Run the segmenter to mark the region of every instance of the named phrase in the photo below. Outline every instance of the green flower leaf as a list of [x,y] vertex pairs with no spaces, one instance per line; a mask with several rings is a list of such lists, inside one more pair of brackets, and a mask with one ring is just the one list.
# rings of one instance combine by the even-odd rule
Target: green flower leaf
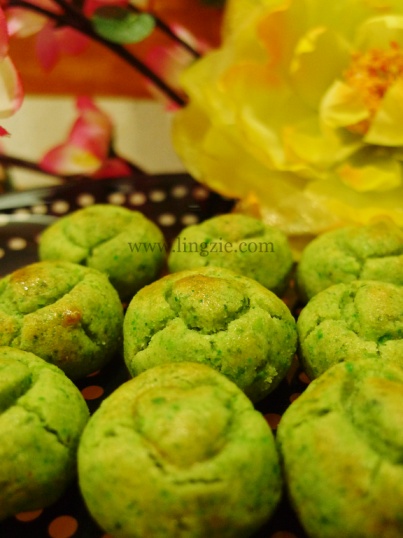
[[91,19],[93,28],[98,35],[114,43],[123,44],[137,43],[143,40],[151,34],[155,27],[155,21],[153,17],[146,13],[136,14],[125,8],[117,6],[107,6],[97,9]]

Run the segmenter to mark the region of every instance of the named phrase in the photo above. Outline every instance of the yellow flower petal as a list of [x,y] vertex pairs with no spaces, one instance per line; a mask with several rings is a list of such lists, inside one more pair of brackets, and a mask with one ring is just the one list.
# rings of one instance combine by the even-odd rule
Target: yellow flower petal
[[392,42],[397,44],[403,48],[403,16],[391,15],[372,17],[365,21],[358,29],[356,35],[355,44],[356,48],[363,51],[373,49],[388,49]]
[[285,127],[284,143],[286,144],[290,151],[297,155],[298,159],[307,162],[313,169],[310,177],[314,177],[314,169],[319,172],[315,175],[320,178],[320,172],[325,173],[327,168],[331,167],[350,156],[363,146],[362,139],[344,130],[337,130],[327,129],[326,126],[320,124],[317,117],[313,116],[309,120]]
[[[400,20],[403,15],[403,0],[339,0],[325,3],[321,0],[228,0],[222,47],[199,60],[182,78],[191,103],[178,113],[174,123],[173,138],[174,146],[191,174],[214,190],[228,196],[251,200],[260,203],[259,212],[266,221],[277,225],[289,235],[316,233],[347,222],[363,222],[378,215],[388,215],[403,225],[403,190],[400,171],[403,159],[403,144],[383,146],[384,154],[379,153],[378,141],[369,143],[364,134],[374,120],[374,129],[366,134],[389,144],[398,142],[394,127],[390,128],[392,105],[396,108],[396,99],[402,97],[396,88],[378,96],[371,69],[378,58],[371,47],[386,44],[388,52],[401,42]],[[388,54],[385,69],[395,65],[393,54]],[[403,126],[403,114],[400,110],[392,118]],[[348,43],[362,46],[350,56]],[[383,86],[390,89],[389,80],[394,80],[393,73]],[[370,98],[375,88],[375,100]]]
[[289,64],[293,56],[293,52],[301,34],[305,33],[307,28],[307,23],[308,11],[304,2],[296,2],[292,0],[285,0],[276,7],[262,12],[256,25],[259,39],[265,47],[268,55],[268,64],[271,69],[280,69],[284,74],[289,72]]
[[394,85],[390,87],[383,99],[381,104],[372,122],[369,130],[364,139],[365,143],[392,147],[403,146],[403,80],[399,79]]
[[330,127],[336,128],[354,125],[369,118],[370,114],[359,92],[340,80],[336,80],[331,86],[325,94],[320,104],[319,114],[322,121]]
[[323,27],[317,27],[312,30],[300,40],[295,49],[295,54],[290,66],[290,73],[293,86],[303,99],[312,107],[317,108],[324,93],[342,71],[346,68],[350,61],[351,50],[347,42],[338,34]]
[[356,154],[337,169],[338,176],[343,183],[352,189],[357,192],[364,192],[375,191],[379,192],[391,190],[401,186],[402,182],[402,170],[401,165],[394,157],[392,151],[382,150],[378,150],[372,148],[366,147]]
[[229,35],[238,30],[240,26],[241,26],[252,17],[253,17],[255,12],[267,7],[276,7],[284,2],[284,0],[227,0],[226,3],[225,14],[223,22],[223,33],[224,39]]
[[363,193],[354,191],[335,177],[326,181],[311,182],[305,190],[305,194],[324,206],[325,209],[342,223],[349,222],[359,224],[366,224],[377,218],[384,217],[391,218],[398,225],[403,227],[403,207],[401,202],[403,199],[403,185],[391,191],[379,192],[367,192]]

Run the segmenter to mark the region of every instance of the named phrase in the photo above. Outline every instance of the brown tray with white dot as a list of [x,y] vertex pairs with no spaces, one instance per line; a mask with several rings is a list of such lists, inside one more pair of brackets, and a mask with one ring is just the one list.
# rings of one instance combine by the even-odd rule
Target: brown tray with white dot
[[[0,199],[0,277],[24,265],[37,261],[37,243],[40,232],[58,217],[94,203],[107,203],[119,205],[140,211],[160,226],[168,243],[172,241],[183,227],[231,210],[233,202],[210,191],[185,174],[164,174],[149,176],[139,174],[130,178],[107,180],[77,180],[70,184],[2,195]],[[43,510],[19,514],[0,523],[0,538],[112,538],[100,529],[88,513],[80,495],[77,484],[73,483],[58,502]],[[129,378],[121,357],[117,357],[102,370],[91,375],[77,383],[92,413],[97,409],[102,400]],[[307,386],[308,380],[299,370],[296,362],[286,378],[276,390],[257,406],[275,432],[282,414],[288,406]],[[253,538],[307,538],[285,497],[272,518]],[[283,299],[293,310],[297,308],[294,294],[291,289],[289,295]]]

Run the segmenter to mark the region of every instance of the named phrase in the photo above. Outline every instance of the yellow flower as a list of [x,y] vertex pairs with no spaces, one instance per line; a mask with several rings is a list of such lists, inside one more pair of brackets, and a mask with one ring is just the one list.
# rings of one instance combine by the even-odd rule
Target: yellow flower
[[224,195],[241,199],[244,207],[255,207],[266,221],[279,226],[289,235],[317,234],[331,227],[350,222],[366,223],[386,215],[403,227],[403,0],[340,0],[328,2],[321,0],[229,0],[223,27],[223,45],[199,60],[183,74],[182,84],[189,97],[189,104],[175,115],[173,135],[175,148],[190,172],[200,181]]

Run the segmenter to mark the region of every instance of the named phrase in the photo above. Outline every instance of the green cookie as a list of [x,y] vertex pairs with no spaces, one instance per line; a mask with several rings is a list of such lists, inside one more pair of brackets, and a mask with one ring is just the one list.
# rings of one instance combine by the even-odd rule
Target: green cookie
[[310,538],[401,538],[403,534],[402,500],[403,495],[403,371],[399,366],[373,359],[341,363],[334,366],[310,384],[306,390],[285,412],[276,431],[289,496],[300,520]]
[[83,497],[92,516],[105,530],[116,538],[239,538],[251,536],[272,514],[281,496],[281,475],[273,435],[264,418],[236,386],[213,369],[204,365],[183,362],[158,366],[125,383],[107,398],[91,418],[81,440],[78,455],[79,483]]
[[292,253],[286,235],[274,227],[269,226],[257,219],[239,214],[224,214],[206,220],[199,224],[186,227],[173,242],[168,259],[168,268],[172,272],[208,266],[216,266],[230,269],[256,280],[279,296],[284,292],[288,284],[293,263]]
[[76,452],[80,436],[89,416],[88,408],[80,392],[61,370],[30,353],[8,347],[0,347],[0,431],[1,435],[0,450],[0,520],[22,511],[29,511],[48,506],[59,498],[76,473]]
[[29,265],[17,270],[0,280],[0,344],[32,352],[45,360],[58,366],[72,379],[79,378],[91,373],[105,365],[115,354],[121,351],[122,339],[123,309],[117,293],[103,273],[89,268],[63,261],[46,261]]
[[273,293],[254,280],[229,270],[213,266],[175,273],[162,278],[139,291],[129,304],[124,321],[124,357],[130,373],[134,376],[147,369],[162,363],[188,361],[204,363],[215,368],[234,382],[254,401],[260,400],[276,387],[289,369],[296,349],[297,337],[295,321],[286,305]]
[[379,362],[388,361],[396,362],[403,367],[403,287],[383,282],[362,280],[344,284],[336,284],[315,295],[301,311],[297,324],[299,339],[299,356],[306,372],[311,379],[320,375],[333,364],[347,360],[351,361],[363,358],[377,358]]
[[39,245],[39,255],[41,260],[64,260],[94,268],[107,274],[112,284],[117,290],[122,300],[129,300],[142,287],[157,278],[165,258],[163,234],[155,224],[139,212],[116,206],[103,204],[96,204],[67,215],[48,227],[41,235]]
[[297,270],[297,284],[301,295],[304,300],[308,300],[316,294],[331,285],[342,282],[347,283],[353,280],[378,280],[403,285],[403,231],[391,221],[380,221],[369,225],[345,227],[322,234],[312,241],[303,252]]

